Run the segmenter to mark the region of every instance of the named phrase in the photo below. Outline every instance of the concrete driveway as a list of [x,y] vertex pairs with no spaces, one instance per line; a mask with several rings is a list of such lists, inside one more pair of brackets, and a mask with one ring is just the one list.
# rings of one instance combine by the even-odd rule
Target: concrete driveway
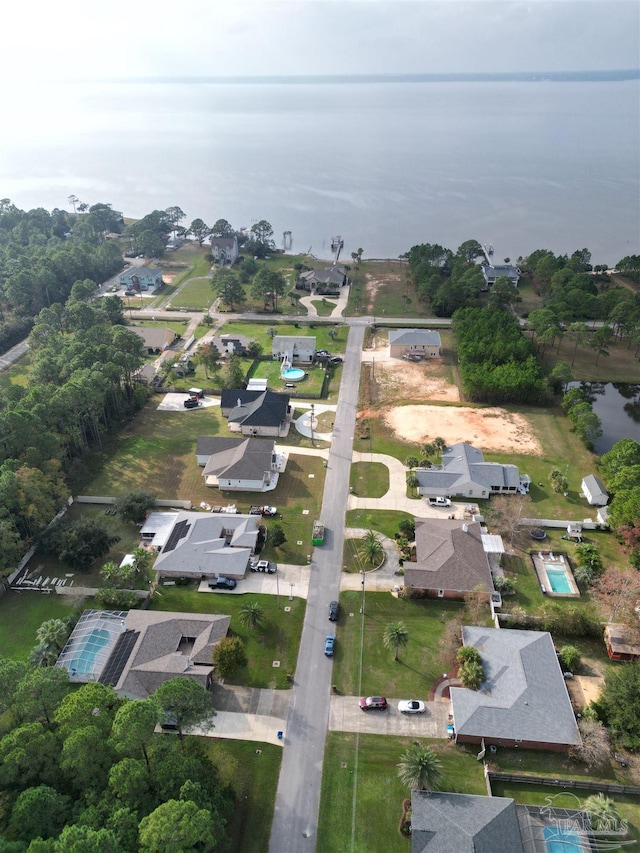
[[210,589],[206,580],[201,581],[198,591],[208,593],[222,595],[260,594],[279,595],[284,599],[290,596],[307,599],[310,576],[310,567],[306,566],[279,563],[275,574],[248,571],[244,579],[239,581],[234,590],[228,590]]
[[205,397],[201,400],[202,406],[192,409],[186,409],[183,402],[188,398],[186,391],[184,394],[172,393],[165,394],[157,408],[158,411],[182,411],[188,413],[192,411],[196,411],[200,408],[205,408],[209,407],[220,406],[220,398]]
[[341,731],[403,736],[408,736],[435,738],[446,738],[448,718],[450,711],[450,701],[440,699],[425,702],[426,710],[423,715],[404,715],[397,711],[398,700],[387,697],[388,707],[385,711],[362,711],[359,707],[359,696],[338,696],[332,695],[330,700],[329,729],[333,731]]

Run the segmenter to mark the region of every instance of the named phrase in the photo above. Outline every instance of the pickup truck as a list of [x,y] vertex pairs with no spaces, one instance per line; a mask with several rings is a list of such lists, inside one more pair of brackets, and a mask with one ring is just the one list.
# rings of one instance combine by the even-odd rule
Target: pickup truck
[[431,506],[450,507],[451,505],[451,500],[445,497],[437,496],[439,497],[429,497],[428,501]]
[[278,513],[277,512],[277,507],[273,506],[251,506],[249,511],[251,515],[260,515],[266,517],[276,517]]

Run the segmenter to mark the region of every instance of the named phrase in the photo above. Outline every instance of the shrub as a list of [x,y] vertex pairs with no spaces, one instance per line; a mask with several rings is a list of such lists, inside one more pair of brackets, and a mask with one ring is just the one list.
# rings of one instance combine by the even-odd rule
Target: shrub
[[562,667],[566,671],[574,672],[578,667],[580,663],[580,652],[575,646],[567,645],[561,648],[558,652],[558,657]]
[[97,607],[101,609],[127,610],[136,608],[139,604],[141,600],[132,592],[108,587],[99,591],[95,596],[94,600]]

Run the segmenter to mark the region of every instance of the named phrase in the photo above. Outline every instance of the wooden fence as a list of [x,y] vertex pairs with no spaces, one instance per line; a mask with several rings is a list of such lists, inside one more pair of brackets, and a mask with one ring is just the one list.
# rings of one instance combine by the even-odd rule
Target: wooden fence
[[489,785],[494,781],[513,782],[525,784],[551,786],[566,789],[574,789],[600,792],[624,794],[635,796],[640,795],[640,787],[595,781],[548,777],[487,771],[486,775]]

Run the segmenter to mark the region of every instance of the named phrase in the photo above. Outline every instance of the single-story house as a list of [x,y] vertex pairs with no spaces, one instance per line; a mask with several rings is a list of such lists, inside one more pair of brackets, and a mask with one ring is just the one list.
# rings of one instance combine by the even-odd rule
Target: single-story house
[[555,751],[566,751],[582,742],[560,665],[550,633],[516,629],[501,629],[476,626],[463,626],[463,645],[476,647],[480,655],[486,679],[478,691],[460,687],[450,687],[450,694],[456,741],[487,746],[517,747]]
[[314,269],[300,273],[296,287],[298,289],[302,289],[320,294],[334,293],[346,284],[346,271],[344,267],[340,265],[332,265],[324,269]]
[[235,235],[231,237],[217,237],[213,236],[210,238],[211,254],[215,261],[220,265],[233,264],[239,256],[238,241]]
[[272,340],[272,358],[281,360],[285,359],[292,364],[296,362],[311,363],[314,359],[316,347],[316,340],[315,336],[286,336],[276,335]]
[[232,355],[244,356],[251,341],[248,337],[242,336],[224,334],[213,338],[212,342],[223,356]]
[[597,476],[593,475],[588,475],[582,479],[581,490],[583,495],[587,500],[590,505],[599,506],[606,506],[609,500],[609,496],[603,484]]
[[428,497],[442,496],[472,498],[488,498],[494,494],[510,494],[527,493],[530,482],[528,475],[520,475],[516,465],[484,461],[482,452],[465,442],[459,442],[446,449],[442,455],[442,464],[428,469],[415,468],[418,484],[418,492],[421,496]]
[[149,354],[159,354],[168,348],[176,340],[177,334],[171,329],[164,327],[149,327],[129,326],[128,328],[142,339],[145,348]]
[[406,356],[412,356],[426,358],[440,358],[441,340],[439,332],[426,329],[398,329],[389,331],[389,339],[390,357],[395,358],[402,358]]
[[190,511],[170,512],[151,512],[140,531],[142,539],[150,543],[158,552],[154,568],[160,577],[210,578],[224,576],[239,579],[244,577],[251,557],[254,552],[259,530],[260,518],[252,515],[219,513],[204,514]]
[[640,659],[640,636],[634,636],[632,631],[628,626],[617,623],[608,623],[604,630],[604,639],[608,654],[610,659],[622,661],[634,661]]
[[276,488],[282,463],[282,457],[275,452],[275,441],[266,439],[218,437],[200,436],[197,441],[196,454],[198,464],[204,467],[203,475],[206,485],[228,490],[268,492]]
[[223,417],[227,418],[230,430],[249,436],[271,436],[275,437],[284,436],[288,434],[292,412],[289,395],[281,394],[268,390],[264,391],[255,391],[227,389],[221,392],[221,413]]
[[469,591],[481,585],[489,598],[494,589],[492,575],[482,536],[481,523],[446,519],[415,519],[416,560],[403,562],[405,588],[424,592],[433,597],[444,598],[461,598]]
[[485,264],[481,267],[485,283],[486,289],[489,289],[499,277],[507,277],[516,288],[518,285],[521,272],[519,268],[509,264],[496,265],[492,264]]
[[119,284],[130,290],[155,292],[163,285],[162,270],[144,266],[139,267],[133,267],[119,275]]
[[481,796],[443,792],[411,791],[411,853],[524,853],[515,801],[509,798]]
[[133,698],[145,698],[153,694],[161,683],[176,676],[194,678],[204,687],[209,688],[214,670],[212,655],[214,646],[227,635],[230,623],[230,616],[140,610],[120,611],[104,611],[88,610],[83,612],[56,663],[56,667],[66,669],[72,681],[83,683],[95,681],[112,686],[122,696]]

